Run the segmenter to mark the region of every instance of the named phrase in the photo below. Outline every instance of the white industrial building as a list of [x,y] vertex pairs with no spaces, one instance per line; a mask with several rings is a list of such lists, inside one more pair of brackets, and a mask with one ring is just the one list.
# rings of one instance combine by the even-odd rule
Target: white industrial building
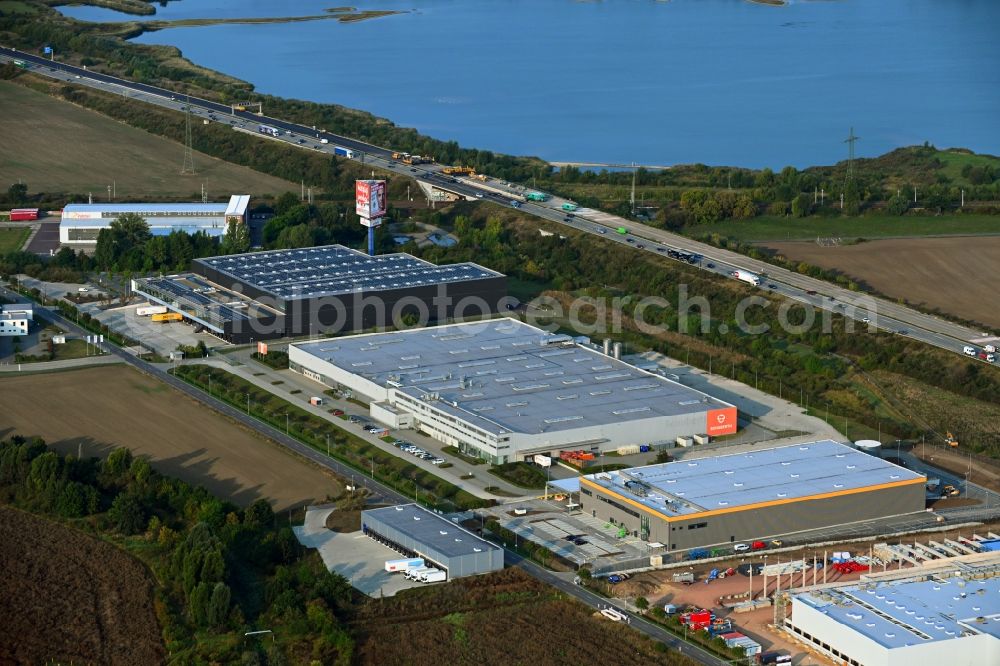
[[0,305],[0,336],[20,336],[27,335],[29,330],[30,324],[33,318],[33,309],[31,303],[19,303],[15,304]]
[[951,666],[980,666],[1000,663],[1000,554],[987,553],[952,558],[930,570],[922,568],[864,576],[860,583],[822,587],[792,594],[791,616],[784,621],[785,630],[831,657],[836,663],[857,666],[917,666],[937,664]]
[[60,244],[70,246],[95,244],[100,230],[107,228],[114,219],[125,213],[135,213],[144,218],[149,225],[151,235],[168,235],[175,230],[193,234],[201,231],[212,237],[224,236],[229,221],[247,222],[247,211],[250,195],[232,195],[228,203],[119,203],[67,204],[62,211],[60,225]]
[[289,345],[290,368],[328,386],[343,388],[371,401],[371,416],[393,428],[414,428],[464,452],[500,464],[524,459],[535,454],[571,450],[610,451],[627,444],[662,444],[699,433],[727,434],[736,430],[736,407],[607,355],[569,336],[553,334],[513,319],[506,318],[395,332],[360,335]]

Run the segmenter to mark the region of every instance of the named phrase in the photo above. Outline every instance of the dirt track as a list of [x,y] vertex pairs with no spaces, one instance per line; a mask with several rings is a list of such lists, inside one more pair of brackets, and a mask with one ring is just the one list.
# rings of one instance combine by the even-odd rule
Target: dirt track
[[143,565],[116,547],[77,531],[7,507],[0,507],[0,560],[4,563],[0,583],[0,616],[3,620],[3,629],[0,633],[0,664],[86,663],[120,665],[151,665],[165,662],[165,655],[154,610],[152,578]]
[[992,278],[1000,261],[1000,237],[955,237],[949,238],[893,239],[872,241],[850,246],[823,247],[811,242],[769,242],[764,244],[791,259],[802,261],[824,268],[838,270],[865,283],[891,298],[903,298],[913,303],[1000,328],[1000,310],[997,306],[996,283]]
[[209,489],[214,494],[244,507],[260,497],[270,499],[278,510],[339,494],[340,486],[332,477],[168,387],[125,366],[110,366],[47,374],[0,377],[0,437],[16,434],[39,436],[59,451],[75,454],[81,444],[84,456],[105,456],[112,447],[126,446],[138,455],[147,455],[157,470]]

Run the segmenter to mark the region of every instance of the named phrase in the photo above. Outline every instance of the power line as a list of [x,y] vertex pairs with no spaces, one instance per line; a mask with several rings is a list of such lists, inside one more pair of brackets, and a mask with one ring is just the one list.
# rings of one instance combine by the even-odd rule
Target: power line
[[850,183],[854,179],[855,143],[861,138],[854,135],[853,127],[851,127],[849,137],[843,141],[849,145],[849,153],[846,176],[845,177],[845,191]]

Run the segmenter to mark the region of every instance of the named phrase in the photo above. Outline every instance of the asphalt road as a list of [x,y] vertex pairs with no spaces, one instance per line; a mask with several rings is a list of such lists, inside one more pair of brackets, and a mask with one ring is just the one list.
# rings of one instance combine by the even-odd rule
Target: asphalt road
[[[891,301],[859,294],[827,282],[753,260],[748,257],[622,218],[595,211],[582,210],[571,215],[560,209],[565,199],[550,198],[543,202],[519,201],[519,209],[526,213],[662,256],[672,249],[700,255],[697,267],[726,277],[737,270],[749,271],[763,276],[761,288],[811,306],[857,320],[860,328],[867,326],[907,336],[952,352],[963,354],[963,347],[985,337],[982,332],[925,314]],[[353,151],[353,159],[380,169],[421,180],[441,189],[472,199],[478,198],[505,205],[523,197],[524,188],[492,179],[488,184],[468,179],[458,179],[441,173],[442,166],[435,164],[409,166],[392,159],[392,150],[325,131],[246,111],[234,111],[228,106],[204,99],[189,97],[161,88],[90,71],[0,46],[0,61],[23,60],[33,72],[70,83],[87,86],[178,111],[190,103],[193,115],[257,134],[259,125],[265,124],[282,130],[279,140],[301,148],[333,154],[337,146]],[[621,226],[628,232],[625,236],[614,232]]]

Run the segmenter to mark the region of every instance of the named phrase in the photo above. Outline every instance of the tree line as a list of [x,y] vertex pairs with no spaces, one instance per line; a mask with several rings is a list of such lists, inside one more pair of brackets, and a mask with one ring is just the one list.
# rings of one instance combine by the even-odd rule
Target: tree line
[[[42,440],[15,436],[0,442],[0,502],[67,521],[71,525],[110,539],[147,563],[155,574],[163,598],[155,607],[168,651],[180,662],[281,664],[298,663],[304,653],[324,664],[350,664],[354,642],[342,619],[351,606],[351,587],[340,575],[328,573],[316,553],[303,550],[286,521],[277,517],[266,500],[261,499],[242,509],[194,486],[156,472],[145,458],[134,458],[128,449],[114,449],[105,459],[79,458],[50,450]],[[244,632],[263,626],[272,628],[276,640],[255,646],[242,640]]]

